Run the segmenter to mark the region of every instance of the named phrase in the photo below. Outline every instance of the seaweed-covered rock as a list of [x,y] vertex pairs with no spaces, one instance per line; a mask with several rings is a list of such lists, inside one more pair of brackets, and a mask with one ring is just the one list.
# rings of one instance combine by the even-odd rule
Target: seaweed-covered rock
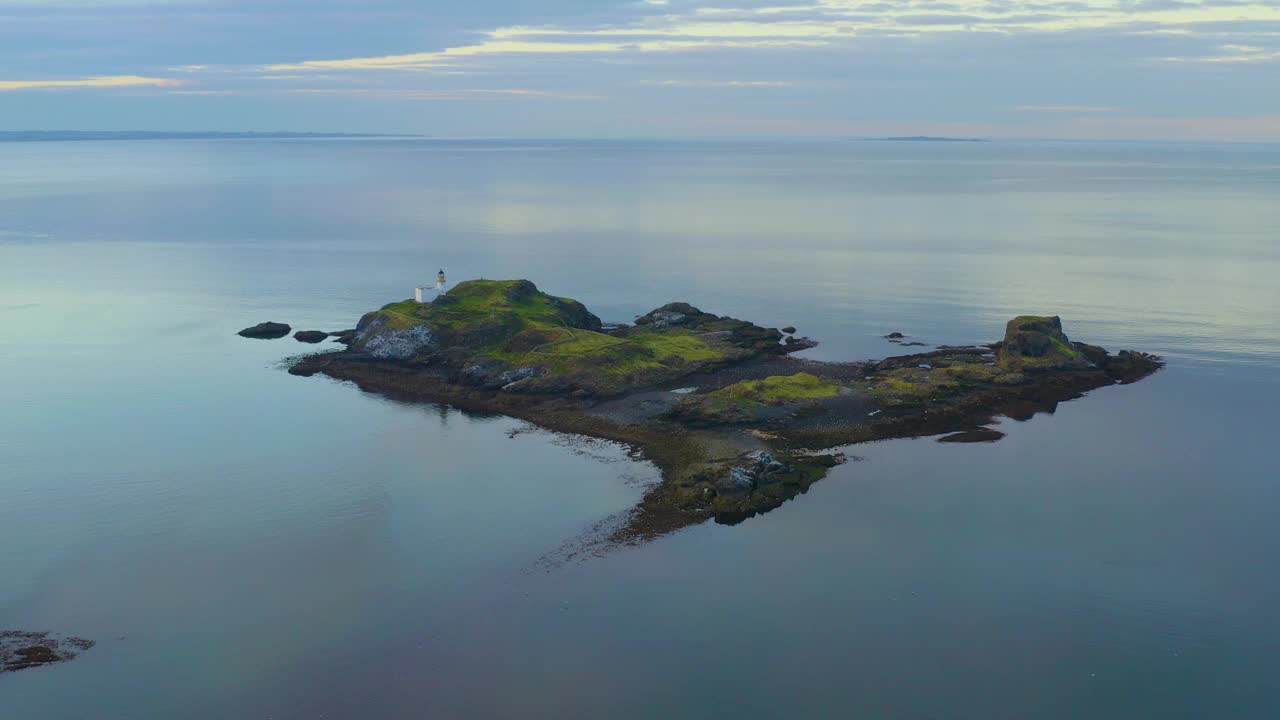
[[324,341],[329,337],[329,333],[322,331],[299,331],[293,335],[296,341],[311,344],[316,344]]
[[1007,324],[1005,337],[999,352],[999,365],[1008,372],[1054,370],[1087,367],[1090,363],[1084,354],[1076,349],[1063,331],[1061,320],[1058,316],[1018,316]]
[[1164,366],[1164,361],[1160,356],[1138,351],[1121,350],[1116,356],[1109,358],[1106,367],[1108,374],[1124,384],[1132,383],[1156,371]]
[[281,323],[269,322],[265,322],[239,331],[238,335],[248,338],[255,339],[278,339],[287,336],[292,330],[291,326]]

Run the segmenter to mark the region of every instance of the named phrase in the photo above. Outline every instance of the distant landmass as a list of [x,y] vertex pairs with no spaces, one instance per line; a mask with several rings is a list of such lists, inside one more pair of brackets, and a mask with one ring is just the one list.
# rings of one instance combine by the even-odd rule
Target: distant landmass
[[901,137],[894,137],[882,138],[883,141],[912,142],[991,142],[987,139],[977,138],[960,138],[929,136],[905,136]]
[[419,137],[415,135],[275,132],[178,132],[156,131],[0,131],[0,142],[69,141],[150,140],[231,139],[313,139],[336,138],[397,138]]

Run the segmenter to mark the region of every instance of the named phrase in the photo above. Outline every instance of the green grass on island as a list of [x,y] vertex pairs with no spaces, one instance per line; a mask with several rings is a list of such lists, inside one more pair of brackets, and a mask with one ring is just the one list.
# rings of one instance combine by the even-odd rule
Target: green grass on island
[[683,417],[705,421],[738,423],[756,420],[758,414],[768,408],[792,405],[809,405],[838,396],[842,387],[836,382],[825,380],[809,373],[798,373],[793,375],[775,376],[735,383],[709,393],[692,396],[681,402],[674,412]]
[[502,347],[485,353],[490,357],[501,360],[513,366],[540,366],[552,374],[569,374],[587,371],[614,376],[626,376],[645,371],[657,371],[698,362],[719,362],[728,358],[725,351],[690,333],[678,331],[636,333],[626,337],[618,337],[583,329],[551,328],[532,323],[533,327],[519,333]]
[[823,400],[834,397],[838,394],[840,386],[836,382],[827,381],[809,373],[798,373],[790,376],[772,376],[757,380],[745,381],[728,386],[709,394],[739,402],[754,403],[764,405],[775,405]]
[[726,361],[731,350],[678,327],[661,330],[635,329],[623,335],[611,335],[582,327],[600,325],[582,305],[575,300],[546,295],[526,281],[473,280],[458,284],[446,294],[429,303],[419,303],[411,299],[385,306],[379,312],[390,329],[405,330],[426,322],[434,332],[450,334],[450,344],[466,346],[473,351],[475,359],[497,360],[513,367],[539,366],[550,376],[594,376],[607,386],[617,381],[669,374],[673,368]]

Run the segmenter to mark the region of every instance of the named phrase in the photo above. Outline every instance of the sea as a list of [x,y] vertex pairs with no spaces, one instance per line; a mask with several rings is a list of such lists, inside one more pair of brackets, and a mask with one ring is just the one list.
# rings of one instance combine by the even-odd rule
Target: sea
[[[1280,401],[1280,145],[998,141],[963,144],[858,140],[546,141],[345,138],[1,143],[0,167],[0,628],[85,636],[98,644],[71,663],[0,675],[0,718],[130,720],[257,718],[857,718],[902,720],[1280,718],[1280,473],[1275,452]],[[882,337],[893,330],[930,345],[994,341],[1014,314],[1059,314],[1072,339],[1164,355],[1168,368],[1137,384],[1104,388],[1026,421],[1003,420],[998,443],[960,446],[913,438],[845,448],[851,461],[781,508],[733,526],[707,522],[636,546],[566,553],[634,507],[659,474],[628,448],[545,432],[520,421],[386,399],[333,380],[289,376],[288,358],[332,347],[238,338],[239,329],[267,320],[331,332],[352,327],[363,313],[409,296],[443,269],[450,280],[526,277],[548,292],[581,300],[606,321],[624,322],[672,300],[771,326],[793,325],[821,343],[807,357],[855,361],[903,352]]]

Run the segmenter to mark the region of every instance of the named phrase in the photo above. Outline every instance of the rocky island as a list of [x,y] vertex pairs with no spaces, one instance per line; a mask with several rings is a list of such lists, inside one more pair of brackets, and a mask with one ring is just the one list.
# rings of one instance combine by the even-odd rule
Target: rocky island
[[872,440],[933,435],[950,442],[989,442],[1003,435],[989,426],[1001,416],[1023,420],[1097,388],[1139,380],[1163,366],[1160,358],[1142,352],[1118,352],[1069,340],[1058,317],[1022,316],[1009,321],[1003,340],[987,345],[950,347],[873,362],[824,363],[791,356],[814,342],[745,321],[706,313],[687,303],[666,304],[626,325],[606,326],[580,302],[544,293],[528,280],[462,282],[430,302],[402,301],[364,315],[342,351],[310,355],[293,362],[289,372],[303,377],[319,374],[354,383],[366,391],[520,418],[547,429],[624,443],[660,469],[663,477],[608,540],[630,543],[709,519],[732,523],[776,507],[803,492],[845,458],[834,449]]

